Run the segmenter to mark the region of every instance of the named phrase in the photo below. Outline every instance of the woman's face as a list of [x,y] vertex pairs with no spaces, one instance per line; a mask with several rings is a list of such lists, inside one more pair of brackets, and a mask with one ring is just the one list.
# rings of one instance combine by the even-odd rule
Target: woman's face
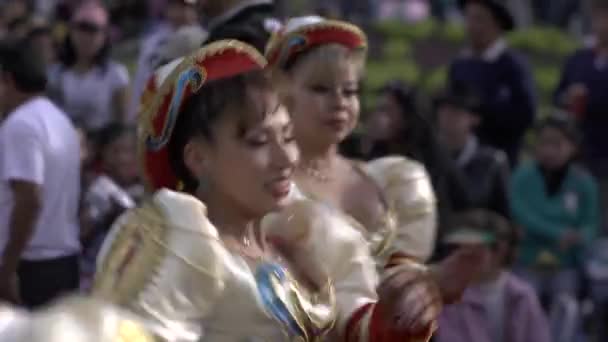
[[[285,205],[292,186],[292,176],[299,153],[294,139],[292,123],[285,107],[281,105],[275,93],[270,91],[251,88],[248,92],[248,97],[245,108],[228,110],[215,124],[211,141],[200,139],[186,145],[186,156],[188,145],[200,151],[202,163],[198,178],[209,183],[210,188],[206,200],[219,204],[225,208],[236,208],[241,216],[249,218],[258,218]],[[249,119],[249,124],[244,127],[243,122],[244,117]],[[191,171],[195,171],[196,167],[190,167]],[[197,158],[190,158],[191,162]],[[196,165],[196,161],[189,164]]]
[[536,156],[539,163],[546,168],[552,170],[565,166],[573,157],[575,153],[575,146],[559,129],[551,127],[544,127],[539,133],[536,149]]
[[290,93],[288,97],[289,109],[293,118],[297,140],[303,147],[309,144],[322,145],[328,145],[337,144],[344,140],[353,130],[357,124],[360,108],[358,93],[359,72],[356,64],[346,58],[329,63],[317,59],[315,55],[308,55],[296,64],[291,72]]
[[136,139],[134,134],[130,133],[124,133],[108,144],[103,150],[103,165],[105,170],[117,181],[122,184],[126,184],[134,180],[137,176]]
[[106,28],[91,22],[82,21],[74,24],[71,33],[71,38],[78,57],[80,59],[92,60],[99,52],[105,44],[106,36]]
[[388,94],[384,94],[379,97],[377,106],[375,110],[366,121],[366,127],[368,132],[371,137],[377,140],[387,141],[395,139],[398,135],[404,131],[406,122],[405,124],[404,116],[400,107],[394,96]]

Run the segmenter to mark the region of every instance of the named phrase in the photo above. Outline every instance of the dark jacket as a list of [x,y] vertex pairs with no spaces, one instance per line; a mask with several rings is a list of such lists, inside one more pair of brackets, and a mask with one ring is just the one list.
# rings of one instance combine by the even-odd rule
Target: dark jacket
[[603,159],[608,158],[608,139],[606,133],[608,129],[608,60],[604,59],[603,61],[599,58],[594,49],[587,48],[578,51],[568,59],[563,69],[561,79],[554,96],[555,102],[559,106],[564,106],[563,97],[568,88],[574,84],[582,84],[588,89],[588,95],[586,101],[584,115],[581,122],[584,140],[584,148],[585,157],[592,159]]
[[525,132],[534,121],[536,109],[536,99],[531,72],[526,62],[515,52],[508,48],[493,57],[478,57],[470,55],[464,55],[454,60],[450,66],[449,73],[449,87],[457,87],[463,85],[475,87],[481,98],[480,113],[482,117],[482,121],[477,133],[481,142],[506,152],[513,166],[516,162]]
[[500,214],[505,217],[509,217],[510,210],[509,203],[509,182],[510,172],[509,163],[505,154],[501,151],[486,145],[479,144],[476,138],[471,138],[463,150],[454,157],[454,162],[463,177],[464,184],[461,188],[466,192],[461,196],[458,196],[459,200],[465,200],[464,207],[462,203],[453,203],[452,207],[459,207],[464,209],[473,209],[478,208],[490,210]]
[[266,45],[272,33],[280,23],[275,16],[275,6],[272,1],[254,0],[245,1],[242,8],[233,13],[229,11],[227,16],[223,16],[211,21],[209,27],[209,38],[202,44],[207,44],[211,42],[223,39],[236,39],[249,44],[257,48],[260,52],[264,53]]

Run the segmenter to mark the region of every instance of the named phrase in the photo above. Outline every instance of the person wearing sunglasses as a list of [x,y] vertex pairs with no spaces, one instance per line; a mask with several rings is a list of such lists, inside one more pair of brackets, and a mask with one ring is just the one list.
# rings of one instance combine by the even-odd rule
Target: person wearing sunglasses
[[128,97],[127,87],[129,83],[129,75],[125,66],[110,59],[110,43],[108,35],[109,15],[106,8],[97,2],[89,1],[78,7],[72,17],[70,31],[60,54],[60,63],[51,69],[50,76],[50,90],[53,98],[67,113],[72,119],[83,123],[87,131],[97,131],[111,122],[117,121],[121,122],[125,120]]

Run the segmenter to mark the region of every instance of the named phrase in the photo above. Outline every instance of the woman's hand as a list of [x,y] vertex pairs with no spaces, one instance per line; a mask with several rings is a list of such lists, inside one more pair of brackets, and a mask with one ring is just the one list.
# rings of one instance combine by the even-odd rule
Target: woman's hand
[[457,250],[439,263],[431,267],[431,274],[439,288],[440,293],[444,304],[450,304],[459,300],[465,290],[475,278],[479,271],[480,265],[483,255],[483,251],[480,247],[473,246],[469,247],[463,247]]
[[379,300],[378,305],[380,310],[383,310],[383,316],[385,321],[398,336],[416,336],[434,329],[435,323],[442,309],[442,300],[439,289],[433,278],[426,267],[412,262],[393,267],[386,271],[387,277],[383,280],[378,289]]

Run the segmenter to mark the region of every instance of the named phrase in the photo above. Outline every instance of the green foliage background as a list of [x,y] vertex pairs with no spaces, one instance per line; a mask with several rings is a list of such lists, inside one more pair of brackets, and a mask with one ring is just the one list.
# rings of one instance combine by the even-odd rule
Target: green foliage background
[[[465,43],[464,29],[461,25],[437,23],[434,19],[413,24],[405,24],[394,20],[375,23],[368,31],[370,35],[371,51],[368,63],[363,93],[364,104],[368,107],[373,105],[375,90],[387,81],[394,79],[400,79],[418,86],[428,98],[442,88],[445,83],[447,66],[450,60],[459,53]],[[541,110],[547,110],[550,106],[551,93],[559,81],[560,71],[566,57],[575,51],[578,47],[574,39],[558,29],[543,27],[534,27],[513,32],[508,37],[510,46],[523,53],[531,65],[541,104]]]

